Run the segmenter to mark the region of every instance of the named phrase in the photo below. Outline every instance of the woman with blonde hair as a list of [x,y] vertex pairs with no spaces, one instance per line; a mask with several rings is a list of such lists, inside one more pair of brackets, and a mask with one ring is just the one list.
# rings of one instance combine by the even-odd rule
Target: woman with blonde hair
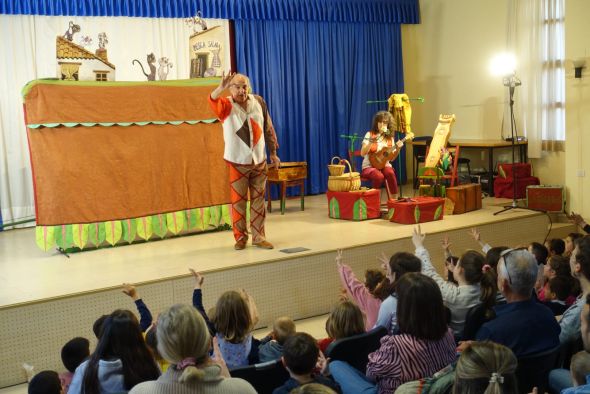
[[487,394],[518,394],[518,386],[515,374],[517,366],[517,359],[510,349],[505,346],[491,342],[472,342],[472,344],[462,352],[456,367],[453,393],[470,394],[478,394],[482,393]]
[[256,393],[253,387],[246,381],[236,378],[231,378],[216,341],[213,341],[214,359],[209,356],[212,341],[205,320],[195,308],[187,305],[178,304],[171,307],[159,315],[157,332],[158,350],[164,359],[168,360],[172,365],[158,380],[141,383],[131,390],[129,394],[160,394],[209,393]]

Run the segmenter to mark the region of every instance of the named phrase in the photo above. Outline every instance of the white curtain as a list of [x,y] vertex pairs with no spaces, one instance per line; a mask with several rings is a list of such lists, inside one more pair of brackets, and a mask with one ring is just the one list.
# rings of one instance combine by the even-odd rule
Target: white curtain
[[517,76],[522,80],[522,86],[516,88],[515,101],[515,115],[519,134],[528,137],[529,157],[539,158],[543,150],[550,151],[563,150],[565,135],[565,73],[564,64],[565,56],[564,15],[565,17],[564,0],[513,0],[509,3],[508,32],[508,47],[517,56]]
[[[23,111],[21,90],[26,83],[37,78],[57,78],[56,36],[63,36],[72,20],[81,30],[74,35],[73,43],[86,45],[86,49],[94,53],[98,46],[98,33],[107,32],[108,42],[106,47],[109,61],[115,65],[116,81],[147,80],[137,64],[132,64],[132,59],[138,59],[149,73],[146,61],[146,55],[153,52],[157,59],[167,56],[174,67],[169,69],[168,80],[189,78],[190,61],[189,38],[195,27],[186,23],[183,19],[160,18],[100,17],[59,17],[16,15],[0,15],[0,55],[3,59],[0,63],[0,146],[0,211],[5,224],[35,218],[33,185]],[[222,26],[225,32],[224,59],[228,59],[224,69],[229,69],[229,35],[228,22],[224,20],[206,19],[208,27]],[[92,44],[83,41],[84,36],[92,39]]]

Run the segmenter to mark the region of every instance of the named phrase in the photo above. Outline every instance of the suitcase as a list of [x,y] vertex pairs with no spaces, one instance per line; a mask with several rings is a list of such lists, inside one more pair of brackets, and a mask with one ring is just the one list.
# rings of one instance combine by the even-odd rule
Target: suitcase
[[494,196],[496,197],[521,199],[526,197],[526,187],[533,185],[540,185],[539,178],[535,177],[518,178],[516,183],[517,187],[516,196],[514,196],[513,183],[513,178],[503,178],[499,176],[494,179]]
[[380,190],[376,189],[368,189],[365,190],[345,192],[327,191],[327,195],[329,210],[329,218],[359,221],[370,219],[381,218],[380,205]]
[[533,209],[548,212],[563,212],[565,208],[565,202],[563,186],[557,185],[540,185],[534,186],[527,186],[526,191],[527,207]]
[[388,208],[388,217],[391,222],[406,224],[413,224],[439,220],[443,219],[444,213],[444,198],[434,197],[415,197],[413,198],[407,198],[398,200],[390,199],[387,204]]
[[481,184],[474,184],[468,184],[447,188],[446,192],[446,196],[453,201],[454,205],[453,214],[460,214],[476,210],[481,209],[482,205],[482,197]]

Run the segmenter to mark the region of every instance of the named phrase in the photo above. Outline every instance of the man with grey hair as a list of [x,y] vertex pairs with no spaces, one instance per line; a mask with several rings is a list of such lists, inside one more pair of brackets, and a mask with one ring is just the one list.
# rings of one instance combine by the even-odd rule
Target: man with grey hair
[[484,324],[477,333],[476,340],[480,341],[489,340],[509,347],[514,353],[518,357],[539,353],[559,346],[559,339],[560,327],[549,308],[535,301],[532,297],[533,290],[537,276],[537,262],[533,254],[525,249],[508,249],[502,253],[497,268],[498,277],[497,282],[498,288],[507,300],[507,304],[495,306],[496,318]]

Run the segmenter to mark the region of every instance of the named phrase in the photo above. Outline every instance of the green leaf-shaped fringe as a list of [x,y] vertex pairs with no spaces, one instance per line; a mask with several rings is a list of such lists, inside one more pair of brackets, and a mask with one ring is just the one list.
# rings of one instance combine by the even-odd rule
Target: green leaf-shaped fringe
[[111,245],[115,245],[121,241],[125,241],[130,244],[138,240],[148,241],[154,233],[161,238],[171,235],[175,235],[184,230],[191,232],[209,230],[213,228],[220,229],[231,228],[230,204],[225,204],[209,207],[196,208],[151,216],[112,221],[84,224],[70,224],[54,226],[36,226],[36,243],[40,249],[47,251],[56,246],[65,249],[75,247],[80,249],[103,246],[105,242]]
[[418,205],[417,204],[414,210],[414,213],[415,223],[420,223],[420,220],[421,212]]
[[72,224],[67,224],[69,225],[65,225],[57,226],[55,233],[55,241],[57,246],[63,249],[67,249],[72,247],[74,243],[73,242],[73,237]]
[[55,230],[60,226],[36,226],[36,242],[39,248],[43,250],[43,251],[47,251],[51,249],[55,246]]
[[394,215],[395,211],[395,209],[394,208],[390,208],[388,211],[388,219],[391,220]]
[[435,211],[433,220],[439,220],[440,216],[441,216],[444,204],[443,205],[439,205]]
[[192,125],[203,123],[209,124],[218,122],[218,118],[212,118],[210,119],[188,120],[179,120],[161,121],[157,120],[147,121],[121,122],[60,122],[54,123],[54,122],[38,124],[27,124],[27,127],[31,129],[37,129],[43,127],[49,128],[62,127],[67,127],[69,128],[78,126],[91,127],[100,126],[107,127],[111,127],[115,125],[126,127],[132,125],[144,126],[149,124],[162,125],[168,124],[177,126],[186,123]]
[[367,219],[367,206],[365,201],[360,198],[354,203],[353,208],[353,219],[356,220],[363,220]]
[[130,219],[122,220],[122,238],[130,244],[131,243],[135,240],[137,233],[137,219],[133,218],[134,219]]

